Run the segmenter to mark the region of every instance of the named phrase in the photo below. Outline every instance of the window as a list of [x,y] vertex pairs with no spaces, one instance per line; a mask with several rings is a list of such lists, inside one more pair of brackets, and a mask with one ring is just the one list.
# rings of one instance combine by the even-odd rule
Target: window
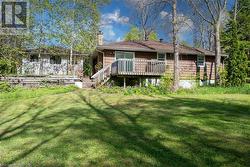
[[50,64],[61,64],[61,57],[59,56],[51,56],[50,59]]
[[30,55],[30,62],[38,62],[38,55]]
[[165,61],[166,58],[166,54],[164,53],[158,53],[157,56],[157,60],[160,61]]
[[123,59],[127,59],[125,60],[120,60],[120,65],[119,63],[120,67],[119,68],[124,70],[126,72],[130,71],[128,72],[130,72],[134,70],[134,63],[133,61],[135,53],[133,52],[128,52],[116,51],[115,54],[116,60]]
[[134,52],[130,52],[116,51],[115,54],[116,59],[134,59]]
[[205,65],[205,56],[201,55],[198,55],[197,58],[197,67],[204,67]]

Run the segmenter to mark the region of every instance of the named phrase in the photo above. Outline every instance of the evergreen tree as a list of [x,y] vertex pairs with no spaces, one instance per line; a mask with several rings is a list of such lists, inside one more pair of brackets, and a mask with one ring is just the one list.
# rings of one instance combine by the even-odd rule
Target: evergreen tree
[[232,86],[239,86],[243,85],[246,81],[247,74],[248,70],[248,64],[247,59],[248,59],[247,55],[249,55],[249,33],[248,35],[249,29],[249,5],[250,5],[249,1],[245,0],[236,0],[234,9],[230,12],[230,20],[228,24],[226,25],[224,34],[223,32],[222,35],[222,43],[225,50],[229,55],[229,56],[226,63],[227,77],[227,85]]
[[229,55],[226,65],[227,75],[227,82],[228,86],[239,86],[243,85],[246,81],[247,73],[247,57],[245,49],[246,49],[244,45],[240,42],[239,35],[236,21],[232,19],[227,26],[224,35],[224,45],[226,45],[226,51]]

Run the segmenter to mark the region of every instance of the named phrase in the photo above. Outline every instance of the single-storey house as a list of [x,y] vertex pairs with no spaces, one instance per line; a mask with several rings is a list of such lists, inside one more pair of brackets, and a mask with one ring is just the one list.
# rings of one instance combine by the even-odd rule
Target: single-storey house
[[41,76],[45,75],[66,76],[76,76],[83,72],[83,65],[84,57],[87,55],[76,51],[70,51],[70,49],[66,49],[61,47],[51,47],[47,48],[35,49],[30,49],[26,50],[27,55],[26,57],[22,59],[22,65],[20,71],[21,75],[26,75]]
[[[174,63],[173,50],[173,46],[171,43],[167,43],[160,41],[123,41],[102,45],[98,45],[95,52],[93,56],[93,71],[94,75],[92,77],[96,84],[103,84],[112,77],[113,78],[123,77],[125,85],[127,78],[138,78],[138,80],[145,79],[152,82],[158,82],[157,78],[161,77],[165,73],[173,74]],[[195,48],[182,45],[179,46],[180,72],[180,86],[185,87],[186,83],[191,84],[199,79],[201,83],[207,82],[208,83],[213,83],[215,79],[214,67],[215,65],[215,53],[211,51],[199,48]],[[225,55],[222,55],[222,66]],[[100,69],[95,68],[96,66]]]

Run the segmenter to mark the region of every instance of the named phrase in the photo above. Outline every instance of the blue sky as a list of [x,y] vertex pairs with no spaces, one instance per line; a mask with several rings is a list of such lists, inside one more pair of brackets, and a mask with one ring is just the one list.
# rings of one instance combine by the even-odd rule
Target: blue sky
[[129,24],[131,14],[129,11],[128,5],[126,4],[125,0],[112,0],[111,3],[108,4],[101,8],[101,18],[103,26],[101,26],[101,30],[102,30],[104,34],[104,38],[106,42],[117,41],[121,41],[124,36],[125,33],[128,32],[131,26],[130,22]]
[[[124,35],[128,32],[131,26],[132,18],[131,20],[132,15],[131,8],[126,1],[127,0],[111,0],[111,2],[105,6],[101,7],[101,30],[103,31],[104,35],[104,39],[106,43],[110,42],[119,41],[123,40]],[[193,39],[193,33],[191,29],[186,27],[180,35],[181,40],[187,42],[192,45]],[[158,33],[158,37],[164,39],[164,41],[169,41],[170,39],[168,33],[163,31],[164,30],[158,30],[157,33]],[[184,0],[182,3],[178,4],[178,7],[179,11],[185,11],[190,10],[187,4],[186,4]],[[234,0],[229,0],[228,4],[229,8],[232,6]],[[170,12],[168,7],[162,12]],[[181,13],[178,13],[181,15],[185,17],[185,14]],[[190,22],[192,28],[192,23],[190,20]]]

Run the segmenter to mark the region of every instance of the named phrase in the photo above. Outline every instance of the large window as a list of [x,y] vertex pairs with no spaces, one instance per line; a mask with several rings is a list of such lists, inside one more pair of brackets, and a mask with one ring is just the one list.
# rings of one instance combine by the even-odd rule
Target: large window
[[197,67],[204,67],[205,65],[205,56],[203,55],[198,55],[197,58]]
[[116,59],[134,59],[134,52],[130,52],[116,51],[115,54]]
[[51,56],[50,59],[50,64],[61,64],[61,57],[59,56]]
[[135,53],[134,52],[130,52],[116,51],[115,54],[116,60],[122,59],[124,60],[120,60],[119,63],[118,68],[123,71],[126,72],[132,72],[134,69],[134,64],[133,60],[135,56]]
[[30,55],[30,62],[38,62],[39,58],[38,60],[38,55]]
[[160,61],[165,61],[166,59],[166,54],[164,53],[158,53],[157,56],[157,60]]

